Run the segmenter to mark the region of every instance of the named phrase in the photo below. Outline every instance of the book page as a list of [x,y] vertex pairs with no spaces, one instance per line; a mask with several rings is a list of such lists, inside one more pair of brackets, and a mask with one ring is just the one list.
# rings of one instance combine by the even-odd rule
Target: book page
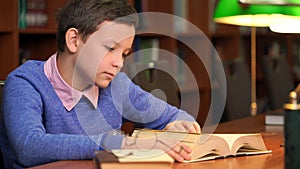
[[243,136],[239,138],[238,139],[234,144],[232,149],[234,150],[231,150],[235,152],[239,155],[252,155],[256,154],[269,153],[273,151],[267,149],[265,145],[264,141],[261,135],[259,134],[255,135]]
[[230,152],[236,140],[241,137],[246,136],[253,135],[251,134],[215,134],[213,135],[218,136],[224,139],[227,143],[230,148]]
[[227,144],[228,143],[231,150],[230,150],[232,155],[236,155],[237,152],[239,155],[243,154],[247,155],[261,153],[263,153],[259,151],[263,151],[270,152],[266,147],[263,140],[261,135],[257,133],[253,133],[255,134],[214,134],[221,137],[226,140]]
[[206,160],[219,158],[228,156],[230,153],[230,149],[228,145],[225,140],[218,136],[210,134],[203,134],[199,137],[199,141],[196,143],[192,153],[191,152],[192,160],[191,162],[197,161],[201,161]]

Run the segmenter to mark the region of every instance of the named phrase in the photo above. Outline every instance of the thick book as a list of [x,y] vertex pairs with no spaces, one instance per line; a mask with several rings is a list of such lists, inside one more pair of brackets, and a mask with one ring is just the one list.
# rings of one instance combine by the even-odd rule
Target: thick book
[[175,160],[162,150],[158,149],[115,149],[110,152],[104,150],[98,151],[96,151],[94,159],[95,167],[97,169],[135,169],[139,168],[146,169],[153,169],[157,168],[164,169],[171,169],[173,165],[174,161]]
[[19,29],[25,29],[26,27],[26,0],[18,0],[18,25]]
[[160,136],[164,135],[163,137],[173,138],[187,145],[194,150],[191,152],[192,160],[188,161],[183,162],[192,162],[210,160],[229,157],[247,155],[253,155],[271,153],[272,151],[267,149],[261,134],[260,133],[230,134],[201,134],[191,133],[175,132],[156,130],[152,130],[143,129],[139,130],[134,130],[133,137],[143,138],[152,137],[156,137],[159,139]]
[[266,113],[265,118],[265,124],[268,125],[284,125],[284,111],[278,111],[274,112]]
[[26,28],[34,28],[45,27],[47,26],[48,18],[46,8],[46,0],[26,0]]

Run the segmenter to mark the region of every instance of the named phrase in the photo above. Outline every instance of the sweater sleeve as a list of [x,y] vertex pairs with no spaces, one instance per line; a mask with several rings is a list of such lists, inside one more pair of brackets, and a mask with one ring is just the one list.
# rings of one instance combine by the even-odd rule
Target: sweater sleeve
[[122,81],[122,86],[117,89],[115,88],[111,91],[117,91],[118,95],[122,94],[122,97],[118,97],[124,99],[123,101],[124,105],[126,105],[123,111],[123,115],[126,119],[134,122],[139,124],[143,124],[144,127],[155,129],[162,129],[169,123],[173,121],[179,120],[196,121],[193,117],[185,111],[177,108],[154,96],[150,93],[142,89],[138,86],[133,83],[124,73],[121,78],[118,79]]
[[[30,82],[22,78],[13,76],[15,77],[8,77],[6,80],[5,90],[3,104],[5,128],[8,141],[15,156],[17,162],[24,167],[28,167],[54,161],[60,160],[83,159],[92,159],[95,151],[99,149],[99,145],[101,142],[103,135],[95,135],[95,136],[80,134],[52,133],[48,133],[45,128],[44,124],[46,120],[43,116],[44,104],[38,89]],[[117,147],[121,145],[122,138],[119,138],[115,146]]]

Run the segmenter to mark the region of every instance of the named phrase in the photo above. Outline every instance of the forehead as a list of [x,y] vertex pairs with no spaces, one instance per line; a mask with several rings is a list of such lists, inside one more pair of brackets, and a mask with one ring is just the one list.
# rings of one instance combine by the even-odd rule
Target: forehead
[[100,24],[98,30],[91,35],[92,37],[96,39],[111,40],[118,42],[119,42],[125,39],[133,37],[135,34],[135,30],[134,26],[132,26],[122,23],[115,22],[113,21],[104,21],[104,22]]

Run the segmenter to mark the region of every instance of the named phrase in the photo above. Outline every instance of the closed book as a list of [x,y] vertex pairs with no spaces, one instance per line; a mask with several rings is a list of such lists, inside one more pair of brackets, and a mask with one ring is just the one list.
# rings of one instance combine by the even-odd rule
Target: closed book
[[268,125],[284,125],[284,111],[278,111],[274,112],[271,112],[266,114],[265,117],[265,124]]
[[162,150],[158,149],[146,149],[148,150],[140,149],[117,149],[110,152],[104,150],[98,151],[95,154],[94,160],[95,166],[96,169],[135,169],[139,168],[146,169],[153,169],[157,168],[162,169],[171,169],[173,165],[174,159],[167,154]]

